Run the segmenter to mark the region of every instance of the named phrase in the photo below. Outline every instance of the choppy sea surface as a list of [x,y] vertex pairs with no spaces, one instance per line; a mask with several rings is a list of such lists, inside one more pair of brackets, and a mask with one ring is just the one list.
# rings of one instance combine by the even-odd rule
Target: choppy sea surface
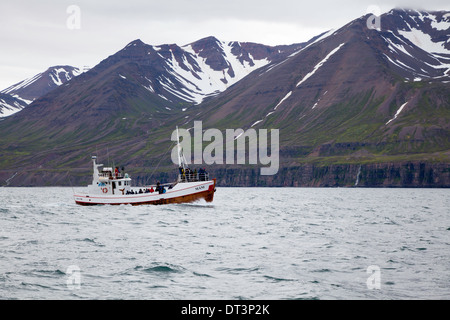
[[84,207],[74,204],[72,188],[0,188],[0,299],[192,299],[197,300],[222,299],[276,299],[450,299],[450,189],[283,188],[218,188],[213,203],[178,204],[161,206],[106,206]]

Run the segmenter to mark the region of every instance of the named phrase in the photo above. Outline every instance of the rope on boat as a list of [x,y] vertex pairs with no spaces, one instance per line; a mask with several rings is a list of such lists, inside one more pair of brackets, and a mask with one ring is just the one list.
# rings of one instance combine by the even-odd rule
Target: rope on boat
[[145,185],[148,185],[149,180],[152,178],[156,170],[158,169],[161,162],[164,157],[165,157],[169,150],[171,150],[176,143],[177,142],[173,142],[169,148],[165,153],[160,159],[157,165],[153,170],[151,174],[147,179]]

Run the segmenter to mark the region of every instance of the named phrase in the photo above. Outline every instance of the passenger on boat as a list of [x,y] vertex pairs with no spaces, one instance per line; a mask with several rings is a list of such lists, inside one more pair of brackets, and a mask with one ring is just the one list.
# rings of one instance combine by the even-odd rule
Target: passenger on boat
[[179,169],[180,175],[182,180],[186,179],[185,178],[185,172],[184,168],[180,166]]
[[186,179],[188,182],[193,180],[193,175],[192,177],[193,171],[189,168],[187,168],[185,169]]
[[206,172],[205,168],[200,168],[199,171],[199,180],[202,181],[206,181]]
[[159,192],[159,194],[162,194],[166,192],[165,188],[163,187],[165,186],[160,185],[160,182],[157,182],[157,186],[155,190],[157,192]]
[[152,186],[149,191],[150,191],[150,193],[156,192],[155,191]]

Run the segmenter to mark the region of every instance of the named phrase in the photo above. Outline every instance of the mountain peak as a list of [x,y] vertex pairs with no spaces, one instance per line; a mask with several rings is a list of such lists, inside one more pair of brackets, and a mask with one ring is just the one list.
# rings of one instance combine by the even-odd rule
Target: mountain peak
[[145,45],[145,43],[139,39],[137,39],[129,43],[126,47],[133,46],[138,46]]
[[35,100],[49,92],[55,88],[60,86],[75,77],[89,70],[89,68],[85,66],[80,68],[67,65],[58,65],[47,68],[49,69],[32,77],[15,84],[5,89],[0,92],[1,99],[0,104],[0,117],[8,116],[23,109]]
[[142,40],[138,39],[135,40],[127,44],[123,49],[124,50],[126,50],[132,48],[139,48],[139,49],[147,47],[148,45],[143,42]]
[[201,43],[202,44],[207,43],[211,43],[216,42],[220,43],[221,41],[214,36],[210,36],[203,38],[196,41],[192,43],[191,42],[191,46],[193,44],[197,44]]

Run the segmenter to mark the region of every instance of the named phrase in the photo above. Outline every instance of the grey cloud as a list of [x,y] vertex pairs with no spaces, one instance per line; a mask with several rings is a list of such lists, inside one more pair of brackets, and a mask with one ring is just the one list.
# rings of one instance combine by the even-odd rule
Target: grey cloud
[[[283,44],[305,41],[305,37],[316,35],[312,33],[339,27],[354,19],[364,15],[369,5],[377,5],[384,11],[403,6],[421,8],[424,1],[412,0],[406,1],[402,0],[326,1],[264,0],[178,0],[164,1],[146,0],[110,1],[66,0],[16,0],[1,2],[0,39],[2,46],[0,53],[0,89],[22,79],[14,78],[6,71],[14,67],[21,70],[28,69],[32,70],[43,69],[55,64],[94,65],[138,37],[151,44],[173,43],[184,44],[197,40],[202,36],[212,35],[229,37],[223,40],[255,41],[280,39]],[[68,6],[75,4],[81,8],[81,30],[68,30],[66,23],[68,16],[66,10]],[[450,2],[439,0],[428,0],[425,5],[427,10],[450,10]],[[252,23],[254,28],[242,29]],[[280,33],[279,37],[273,33]]]

